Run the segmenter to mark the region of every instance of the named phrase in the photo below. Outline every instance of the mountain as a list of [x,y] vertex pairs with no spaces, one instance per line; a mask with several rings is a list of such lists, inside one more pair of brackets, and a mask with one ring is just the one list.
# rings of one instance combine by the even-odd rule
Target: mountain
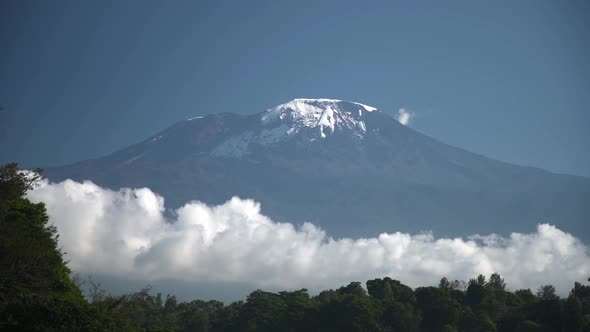
[[212,114],[179,122],[141,142],[103,157],[60,167],[46,168],[46,174],[51,180],[58,181],[68,178],[79,180],[89,179],[100,185],[116,189],[123,187],[148,187],[164,196],[168,207],[176,207],[192,200],[200,200],[212,204],[219,204],[234,196],[261,201],[263,212],[277,221],[299,224],[308,221],[321,226],[332,236],[370,236],[383,232],[417,232],[430,229],[437,235],[453,236],[492,232],[505,234],[514,231],[529,231],[542,222],[551,223],[584,239],[590,239],[590,228],[585,225],[590,219],[590,178],[556,174],[535,168],[518,166],[498,161],[445,144],[401,124],[384,112],[360,103],[328,99],[296,99],[263,112],[246,115],[230,113]]

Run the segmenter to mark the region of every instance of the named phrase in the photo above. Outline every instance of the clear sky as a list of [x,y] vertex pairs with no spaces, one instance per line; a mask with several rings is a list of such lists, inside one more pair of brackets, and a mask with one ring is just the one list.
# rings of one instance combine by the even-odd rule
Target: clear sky
[[590,1],[409,1],[405,2],[337,1],[54,1],[4,0],[0,2],[0,106],[0,162],[17,161],[27,167],[57,165],[100,156],[136,142],[180,120],[197,115],[218,112],[254,113],[297,97],[323,97],[359,101],[393,113],[403,107],[416,114],[409,126],[444,142],[505,161],[544,168],[555,172],[590,175]]

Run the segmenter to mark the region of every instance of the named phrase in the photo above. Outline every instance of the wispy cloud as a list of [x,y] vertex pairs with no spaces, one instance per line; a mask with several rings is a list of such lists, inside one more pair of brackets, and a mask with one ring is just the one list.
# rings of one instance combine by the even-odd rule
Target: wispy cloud
[[404,108],[400,108],[398,111],[396,118],[402,125],[407,126],[410,122],[414,116],[414,113]]
[[564,295],[576,281],[585,280],[590,273],[590,259],[588,247],[571,235],[545,223],[529,234],[515,233],[507,237],[483,236],[468,238],[436,238],[430,235],[413,235],[402,233],[384,233],[374,238],[348,239],[332,239],[323,231],[309,222],[298,228],[289,223],[278,223],[261,214],[260,205],[254,201],[236,198],[217,206],[209,206],[195,200],[174,211],[174,220],[166,220],[164,199],[147,188],[112,191],[88,182],[81,183],[68,180],[60,183],[45,184],[27,194],[31,200],[46,203],[51,221],[59,229],[59,239],[73,270],[84,273],[97,273],[151,280],[163,279],[255,282],[259,287],[290,288],[306,287],[312,290],[338,286],[353,280],[363,281],[371,278],[389,276],[414,286],[433,284],[442,276],[465,280],[480,273],[488,275],[496,271],[504,276],[512,289],[523,287],[535,288],[541,284],[552,282]]

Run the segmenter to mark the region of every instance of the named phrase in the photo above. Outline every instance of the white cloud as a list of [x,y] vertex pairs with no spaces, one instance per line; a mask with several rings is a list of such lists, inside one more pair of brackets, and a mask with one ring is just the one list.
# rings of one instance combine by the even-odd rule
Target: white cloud
[[402,125],[407,126],[412,118],[414,117],[414,113],[413,113],[408,110],[404,108],[400,108],[398,111],[397,117],[396,118]]
[[150,280],[164,279],[251,282],[261,287],[286,289],[304,287],[315,290],[378,277],[390,276],[412,286],[435,284],[442,277],[465,280],[480,273],[488,275],[496,271],[506,278],[511,289],[526,287],[535,288],[542,284],[551,283],[564,295],[571,288],[574,281],[584,281],[590,274],[590,258],[587,247],[573,236],[547,224],[539,225],[535,232],[528,234],[514,233],[508,237],[490,236],[477,236],[470,238],[435,238],[431,235],[413,235],[401,233],[382,234],[375,238],[347,239],[332,239],[314,225],[307,223],[298,229],[287,223],[276,223],[260,213],[260,205],[254,201],[235,198],[221,205],[209,206],[197,201],[190,202],[174,212],[174,220],[165,220],[163,198],[146,188],[111,191],[89,182],[80,183],[68,180],[57,184],[45,184],[27,194],[31,200],[46,203],[51,222],[56,225],[60,234],[60,244],[64,249],[71,268],[82,273],[98,273]]

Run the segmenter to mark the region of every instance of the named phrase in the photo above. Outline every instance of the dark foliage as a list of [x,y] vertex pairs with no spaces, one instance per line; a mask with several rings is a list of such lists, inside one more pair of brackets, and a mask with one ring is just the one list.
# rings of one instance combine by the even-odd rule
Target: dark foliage
[[70,277],[70,272],[65,263],[58,247],[58,236],[56,228],[48,224],[48,218],[44,204],[34,204],[25,198],[26,191],[34,187],[41,178],[40,172],[32,173],[21,173],[16,164],[8,164],[0,167],[0,330],[60,331],[65,330],[103,330],[108,327],[109,319],[97,315],[96,309],[90,306]]
[[[274,293],[257,290],[251,293],[246,300],[226,305],[216,301],[196,301],[179,303],[170,295],[164,301],[161,294],[153,295],[143,294],[110,315],[123,327],[143,331],[357,331],[449,332],[454,331],[469,332],[566,331],[579,332],[590,331],[590,312],[587,307],[590,302],[590,286],[577,283],[568,298],[546,299],[533,295],[530,290],[520,290],[513,293],[505,289],[505,283],[490,284],[494,278],[482,285],[481,299],[474,304],[467,304],[465,290],[456,290],[444,287],[421,287],[414,290],[391,278],[368,280],[365,290],[360,283],[354,282],[334,290],[323,291],[315,296],[310,296],[306,290]],[[96,308],[113,308],[112,304],[120,298],[106,296],[90,306]],[[105,309],[105,315],[112,309]]]

